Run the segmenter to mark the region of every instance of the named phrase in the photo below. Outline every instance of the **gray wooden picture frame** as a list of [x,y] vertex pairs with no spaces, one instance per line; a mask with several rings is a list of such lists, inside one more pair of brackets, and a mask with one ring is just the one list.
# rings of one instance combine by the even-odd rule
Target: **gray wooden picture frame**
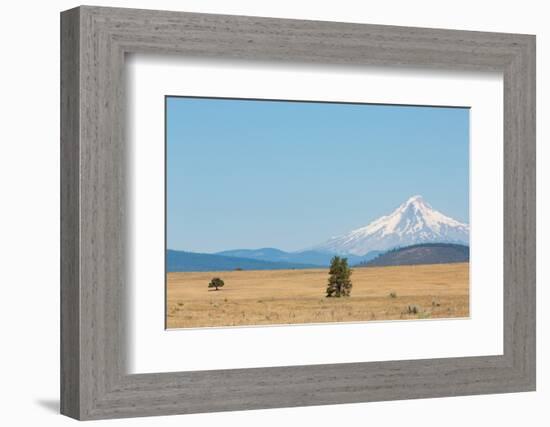
[[[82,6],[61,13],[61,413],[82,420],[313,405],[526,391],[535,389],[535,36],[525,35],[219,15]],[[144,374],[127,374],[126,365],[125,287],[126,283],[126,234],[125,96],[124,69],[125,53],[181,54],[194,57],[235,58],[327,64],[408,66],[455,70],[490,70],[504,73],[504,355],[436,359]]]

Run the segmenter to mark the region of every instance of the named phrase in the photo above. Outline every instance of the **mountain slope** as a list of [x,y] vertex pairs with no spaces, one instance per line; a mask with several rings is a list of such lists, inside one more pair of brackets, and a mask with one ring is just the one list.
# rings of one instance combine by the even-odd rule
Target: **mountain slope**
[[380,218],[363,227],[359,228],[341,236],[334,237],[323,243],[312,248],[313,250],[330,252],[342,254],[363,255],[375,250],[381,251],[394,248],[429,242],[439,242],[469,244],[469,226],[449,217],[434,209],[420,196],[415,196],[410,198],[390,214]]
[[409,246],[392,250],[380,255],[374,259],[356,266],[357,267],[389,266],[404,265],[435,264],[448,263],[469,262],[469,247],[463,245],[439,243],[429,243]]
[[237,269],[250,270],[269,270],[294,269],[315,268],[319,266],[305,264],[285,262],[271,262],[260,260],[225,256],[214,254],[207,254],[179,251],[169,249],[166,253],[166,268],[167,272],[178,272],[193,271],[197,272],[204,271],[229,271]]
[[[286,262],[302,264],[308,264],[326,267],[330,264],[330,260],[334,255],[333,253],[309,250],[300,252],[287,252],[273,248],[262,248],[260,249],[243,249],[229,250],[216,253],[218,255],[254,259],[273,262]],[[350,255],[348,260],[350,264],[355,264],[367,261],[376,257],[381,252],[374,251],[363,256]]]

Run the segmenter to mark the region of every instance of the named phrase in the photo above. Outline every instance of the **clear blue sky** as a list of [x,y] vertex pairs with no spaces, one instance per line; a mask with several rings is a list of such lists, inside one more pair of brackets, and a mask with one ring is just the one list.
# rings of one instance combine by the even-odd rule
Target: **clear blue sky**
[[436,209],[463,222],[469,223],[469,110],[465,108],[394,106],[183,98],[167,97],[167,248],[201,252],[214,252],[229,249],[271,247],[292,251],[308,247],[366,224],[380,216],[387,214],[412,195],[420,194]]

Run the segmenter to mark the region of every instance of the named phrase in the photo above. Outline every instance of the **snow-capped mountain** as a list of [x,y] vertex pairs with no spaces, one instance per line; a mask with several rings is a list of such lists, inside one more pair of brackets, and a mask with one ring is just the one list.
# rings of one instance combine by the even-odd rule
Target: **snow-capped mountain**
[[375,250],[388,250],[400,246],[405,246],[422,243],[437,242],[459,243],[469,245],[469,226],[445,215],[431,207],[421,196],[417,195],[410,198],[390,214],[379,218],[366,226],[356,229],[344,235],[334,237],[312,249],[342,254],[362,255]]

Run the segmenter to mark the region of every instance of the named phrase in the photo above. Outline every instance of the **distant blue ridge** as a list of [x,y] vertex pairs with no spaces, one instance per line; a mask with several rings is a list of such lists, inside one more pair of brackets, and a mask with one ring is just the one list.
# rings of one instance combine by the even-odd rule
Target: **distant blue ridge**
[[[308,250],[297,252],[287,252],[274,248],[261,248],[259,249],[242,249],[230,250],[216,253],[219,255],[240,257],[260,260],[272,262],[289,262],[303,264],[311,264],[322,267],[329,266],[331,259],[335,254],[327,251],[312,250]],[[373,251],[363,256],[351,255],[344,255],[348,260],[351,265],[367,261],[373,259],[381,253],[381,251]]]
[[318,265],[294,263],[288,262],[272,262],[254,259],[219,255],[217,254],[206,254],[189,252],[172,250],[167,250],[166,263],[167,272],[182,272],[221,271],[230,271],[238,269],[249,270],[266,270],[289,269],[297,269],[318,268]]
[[[167,272],[196,272],[244,270],[269,270],[327,268],[334,254],[311,250],[300,252],[287,252],[274,248],[263,248],[259,249],[239,249],[225,251],[213,254],[199,253],[167,249],[166,258],[166,266]],[[373,251],[363,256],[346,256],[350,265],[354,267],[366,267],[400,265],[431,264],[461,262],[469,262],[469,247],[464,245],[447,243],[426,243],[403,247],[399,247],[386,251]]]
[[[263,248],[261,249],[244,249],[230,250],[212,254],[198,253],[168,249],[166,255],[166,266],[167,272],[180,272],[225,271],[230,271],[238,269],[248,270],[306,269],[328,267],[330,261],[334,254],[317,251],[287,252],[274,248]],[[349,264],[355,264],[375,258],[381,252],[375,251],[363,256],[348,256]]]

